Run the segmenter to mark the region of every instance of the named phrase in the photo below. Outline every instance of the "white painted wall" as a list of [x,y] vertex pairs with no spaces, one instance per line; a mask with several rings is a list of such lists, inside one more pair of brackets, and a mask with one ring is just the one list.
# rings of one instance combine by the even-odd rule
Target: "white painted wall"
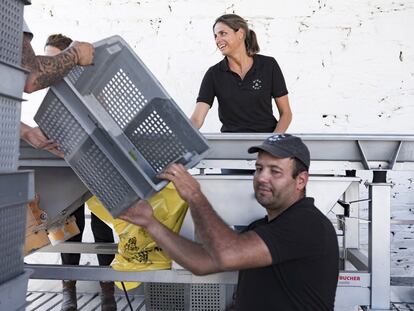
[[[251,0],[230,1],[222,0],[143,0],[139,1],[127,0],[71,0],[33,0],[33,4],[25,9],[26,20],[35,36],[32,42],[36,52],[41,54],[46,37],[50,34],[59,32],[78,40],[93,42],[115,34],[121,35],[133,48],[187,115],[191,115],[202,77],[206,69],[223,58],[214,46],[212,27],[215,18],[221,14],[234,12],[246,18],[256,32],[263,54],[274,56],[278,61],[286,78],[294,119],[289,131],[299,133],[385,133],[414,134],[414,0],[330,0],[293,0],[289,1]],[[414,232],[411,226],[393,227],[395,231],[393,249],[393,274],[414,276],[412,249]],[[391,178],[396,182],[393,201],[393,216],[397,218],[414,219],[413,173],[392,174]],[[23,121],[34,124],[31,119],[44,93],[38,93],[30,96],[24,95],[29,101],[23,104]],[[218,132],[220,127],[215,106],[208,117],[202,132]]]
[[[289,1],[251,0],[232,1],[214,0],[207,1],[195,0],[145,0],[141,1],[125,0],[112,1],[108,0],[87,1],[83,0],[35,0],[32,5],[26,8],[26,19],[35,35],[33,43],[36,52],[41,53],[47,34],[60,32],[79,40],[95,41],[114,34],[119,34],[130,44],[185,112],[189,115],[193,109],[201,80],[206,70],[221,59],[220,53],[215,47],[211,28],[215,18],[224,13],[236,12],[249,20],[257,34],[263,54],[274,56],[280,64],[286,79],[294,117],[290,130],[294,132],[405,133],[414,133],[412,118],[414,110],[414,0],[369,0],[293,0]],[[216,132],[220,129],[216,111],[211,111],[203,131]],[[24,120],[29,119],[36,102],[24,104]]]

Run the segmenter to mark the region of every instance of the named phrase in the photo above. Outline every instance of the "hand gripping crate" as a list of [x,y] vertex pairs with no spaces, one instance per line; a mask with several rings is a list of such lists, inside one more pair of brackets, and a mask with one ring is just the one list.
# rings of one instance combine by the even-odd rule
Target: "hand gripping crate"
[[34,173],[31,171],[19,171],[17,172],[0,174],[0,247],[1,251],[0,262],[0,284],[1,284],[15,277],[23,272],[23,251],[25,238],[26,220],[26,205],[34,196]]
[[50,89],[36,115],[35,120],[48,137],[56,141],[65,155],[65,159],[93,194],[97,196],[112,215],[117,216],[139,198],[147,199],[164,187],[168,181],[158,179],[157,174],[164,170],[169,163],[178,162],[190,168],[196,165],[206,154],[209,148],[206,140],[191,124],[188,119],[156,79],[121,37],[115,36],[95,43],[94,66],[77,67],[62,81]]

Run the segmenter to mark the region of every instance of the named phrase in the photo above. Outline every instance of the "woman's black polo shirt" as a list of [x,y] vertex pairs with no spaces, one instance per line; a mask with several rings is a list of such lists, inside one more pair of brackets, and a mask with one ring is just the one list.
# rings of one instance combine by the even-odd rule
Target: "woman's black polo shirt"
[[204,102],[212,106],[215,97],[217,97],[218,103],[219,118],[223,125],[220,132],[273,132],[277,124],[277,121],[273,114],[273,109],[272,99],[286,95],[288,93],[282,72],[275,58],[256,54],[253,58],[253,64],[243,80],[229,68],[227,58],[209,68],[204,77],[202,82],[197,100],[197,102]]

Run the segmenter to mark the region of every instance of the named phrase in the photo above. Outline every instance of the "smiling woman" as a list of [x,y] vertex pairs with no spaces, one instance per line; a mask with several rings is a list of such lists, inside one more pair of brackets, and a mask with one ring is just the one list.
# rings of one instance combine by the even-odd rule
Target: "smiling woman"
[[[224,56],[223,60],[210,68],[204,76],[197,99],[197,104],[190,121],[198,128],[202,126],[216,96],[218,103],[219,118],[222,123],[221,132],[277,132],[282,133],[286,131],[292,119],[292,115],[288,98],[288,93],[283,75],[279,66],[274,58],[257,54],[260,50],[255,32],[249,28],[246,21],[240,16],[233,14],[227,14],[217,18],[213,26],[214,35],[216,46]],[[273,113],[272,98],[274,98],[280,117],[278,122]]]

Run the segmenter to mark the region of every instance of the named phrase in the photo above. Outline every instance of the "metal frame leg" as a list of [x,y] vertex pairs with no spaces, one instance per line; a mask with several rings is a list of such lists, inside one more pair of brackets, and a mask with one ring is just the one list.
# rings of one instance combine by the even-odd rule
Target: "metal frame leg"
[[[345,217],[345,238],[344,243],[346,248],[359,248],[359,202],[354,204],[350,204],[350,208],[349,217]],[[344,194],[344,201],[349,202],[355,201],[359,200],[359,182],[352,182],[349,187]]]
[[369,265],[371,273],[371,310],[390,310],[390,197],[392,184],[386,183],[372,183],[368,185],[369,187],[369,195],[371,199],[369,206],[369,217],[371,221],[369,227]]

